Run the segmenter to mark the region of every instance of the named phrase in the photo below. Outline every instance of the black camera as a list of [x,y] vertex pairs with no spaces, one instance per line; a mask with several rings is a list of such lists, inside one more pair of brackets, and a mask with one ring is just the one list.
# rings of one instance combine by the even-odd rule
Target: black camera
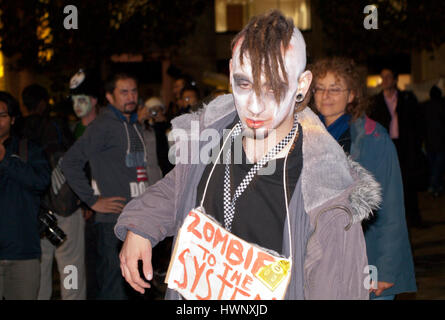
[[151,110],[150,112],[151,116],[155,117],[156,115],[157,117],[158,111],[156,110]]
[[62,229],[57,226],[57,219],[54,213],[50,210],[46,210],[41,212],[39,216],[39,223],[40,221],[39,232],[41,237],[46,237],[56,247],[62,244],[66,240],[66,235]]

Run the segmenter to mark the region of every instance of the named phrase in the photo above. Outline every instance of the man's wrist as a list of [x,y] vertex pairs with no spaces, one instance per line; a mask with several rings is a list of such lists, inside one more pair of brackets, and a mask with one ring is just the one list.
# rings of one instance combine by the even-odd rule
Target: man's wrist
[[94,195],[92,196],[87,199],[83,200],[85,204],[87,204],[89,208],[93,208],[91,207],[94,206],[97,202],[99,198],[99,196],[98,195]]

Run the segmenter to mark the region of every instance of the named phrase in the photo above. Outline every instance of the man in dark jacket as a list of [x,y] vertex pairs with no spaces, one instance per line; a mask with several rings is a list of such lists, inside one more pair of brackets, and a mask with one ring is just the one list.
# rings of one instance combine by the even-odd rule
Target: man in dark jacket
[[[23,136],[38,143],[42,147],[49,162],[52,171],[51,178],[51,187],[46,192],[42,200],[42,207],[54,211],[58,226],[66,233],[66,239],[61,245],[55,246],[47,237],[41,238],[41,263],[40,284],[38,300],[51,300],[53,285],[53,261],[56,259],[60,277],[60,293],[62,300],[82,300],[86,298],[86,286],[84,260],[84,223],[80,208],[80,202],[73,193],[69,190],[70,197],[63,196],[62,186],[66,184],[60,172],[60,159],[73,142],[74,138],[69,129],[66,121],[60,117],[50,116],[49,95],[45,88],[37,84],[33,84],[26,87],[22,93],[22,100],[29,114],[23,121]],[[77,280],[74,286],[64,285],[72,277],[72,273],[66,271],[74,267],[76,271]],[[66,203],[66,206],[60,207],[60,203]],[[57,200],[53,200],[58,196]]]
[[[108,82],[106,88],[106,97],[110,104],[87,128],[85,132],[65,154],[62,165],[63,172],[69,184],[83,202],[96,212],[96,217],[98,241],[97,245],[98,249],[97,272],[99,291],[96,299],[125,299],[129,298],[126,291],[125,282],[121,274],[118,255],[121,242],[114,236],[113,229],[119,215],[127,202],[145,192],[146,187],[160,178],[160,171],[156,158],[156,147],[151,148],[144,142],[142,129],[137,120],[137,115],[136,111],[138,98],[137,83],[135,78],[126,74],[116,74]],[[83,169],[88,161],[90,166],[92,179],[91,186]]]
[[49,184],[50,178],[50,170],[42,150],[33,143],[26,140],[21,140],[10,131],[20,113],[18,103],[11,95],[5,92],[0,92],[0,299],[37,299],[40,277],[40,257],[41,253],[38,226],[38,216],[41,196]]
[[445,125],[445,101],[442,96],[442,90],[435,84],[430,90],[430,100],[425,102],[422,109],[424,113],[423,130],[425,145],[428,158],[430,171],[428,191],[435,197],[438,197],[443,191],[443,174],[445,167],[445,132],[443,129]]
[[419,118],[419,109],[417,100],[413,93],[406,91],[402,91],[397,88],[398,75],[396,71],[390,68],[385,68],[381,70],[382,84],[382,91],[374,97],[369,117],[379,123],[388,130],[391,138],[396,147],[402,174],[403,185],[404,189],[404,197],[407,220],[410,225],[417,226],[422,225],[417,196],[418,184],[423,175],[421,163],[422,156],[421,151],[421,122]]

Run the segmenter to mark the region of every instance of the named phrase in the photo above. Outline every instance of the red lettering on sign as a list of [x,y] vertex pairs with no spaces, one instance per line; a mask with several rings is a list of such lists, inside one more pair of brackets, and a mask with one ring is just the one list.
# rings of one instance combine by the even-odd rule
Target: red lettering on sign
[[236,281],[236,285],[238,286],[240,282],[241,278],[241,273],[239,273],[236,271],[235,271],[230,280],[232,283],[235,279]]
[[201,248],[204,252],[204,254],[202,260],[205,261],[207,253],[209,253],[209,250],[208,250],[204,247],[198,244],[197,244],[199,248]]
[[[214,255],[212,254],[210,254],[207,261],[209,265],[210,266],[212,267],[216,265],[216,259]],[[213,259],[213,262],[211,262],[211,259]]]
[[195,218],[195,220],[187,227],[187,231],[190,232],[192,232],[197,238],[201,239],[202,237],[202,235],[196,230],[196,226],[199,224],[200,220],[200,217],[194,212],[192,211],[188,214],[191,216]]
[[228,280],[227,282],[227,277],[229,270],[233,270],[232,269],[229,265],[224,262],[225,269],[223,275],[217,275],[217,276],[222,282],[221,288],[218,295],[218,300],[221,300],[225,287],[227,286],[230,288],[234,287],[233,286]]
[[203,231],[204,237],[206,241],[211,242],[211,241],[213,238],[215,231],[213,226],[210,222],[206,222],[203,227]]
[[176,283],[177,283],[179,288],[184,289],[187,287],[187,273],[184,256],[185,256],[186,252],[187,253],[191,251],[188,249],[186,249],[179,255],[178,260],[183,264],[184,268],[184,279],[182,283],[178,283],[180,282],[176,280],[173,281]]
[[203,297],[196,295],[196,297],[200,300],[208,300],[210,299],[212,294],[211,289],[211,287],[209,277],[214,271],[213,269],[209,269],[206,273],[206,280],[208,288],[208,293],[207,297]]
[[251,248],[249,249],[244,263],[244,268],[246,271],[249,267],[252,260],[253,254],[253,247],[249,247]]
[[251,291],[249,290],[251,289],[246,286],[251,284],[250,283],[253,281],[253,278],[246,274],[242,283],[241,287],[247,291]]
[[198,284],[201,276],[206,266],[206,265],[205,261],[200,267],[197,260],[195,256],[193,257],[194,263],[195,271],[195,279],[191,288],[191,293],[193,293],[196,288],[196,287]]
[[221,248],[221,255],[225,255],[224,254],[227,244],[228,239],[228,235],[226,232],[224,236],[223,236],[220,230],[221,229],[217,229],[215,233],[215,236],[213,244],[213,250],[222,240],[223,242],[223,244]]
[[275,261],[274,257],[270,255],[263,252],[258,251],[258,255],[253,266],[251,273],[254,275],[258,272],[259,269],[265,265],[264,262],[267,261],[271,261],[271,262]]
[[[243,247],[241,242],[235,239],[231,239],[229,243],[228,250],[227,248],[226,258],[230,264],[234,265],[238,265],[242,263],[243,261],[243,257],[242,255],[243,251]],[[234,259],[230,257],[235,256],[235,259]]]
[[234,292],[233,294],[230,299],[230,300],[234,300],[236,299],[236,295],[238,292],[242,294],[243,296],[248,297],[250,296],[250,294],[236,287],[235,288]]

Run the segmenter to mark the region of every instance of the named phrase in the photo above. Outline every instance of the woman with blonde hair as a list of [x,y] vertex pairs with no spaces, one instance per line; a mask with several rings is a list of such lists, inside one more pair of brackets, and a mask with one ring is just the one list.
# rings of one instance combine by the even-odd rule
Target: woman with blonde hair
[[383,201],[379,210],[375,212],[372,218],[363,223],[369,265],[377,267],[377,281],[370,287],[371,299],[393,300],[396,294],[416,291],[416,286],[413,262],[406,224],[402,181],[396,149],[387,132],[382,126],[365,115],[368,105],[364,78],[353,60],[339,57],[321,59],[310,68],[314,76],[313,99],[320,118],[329,132],[352,158],[373,174],[382,187]]

